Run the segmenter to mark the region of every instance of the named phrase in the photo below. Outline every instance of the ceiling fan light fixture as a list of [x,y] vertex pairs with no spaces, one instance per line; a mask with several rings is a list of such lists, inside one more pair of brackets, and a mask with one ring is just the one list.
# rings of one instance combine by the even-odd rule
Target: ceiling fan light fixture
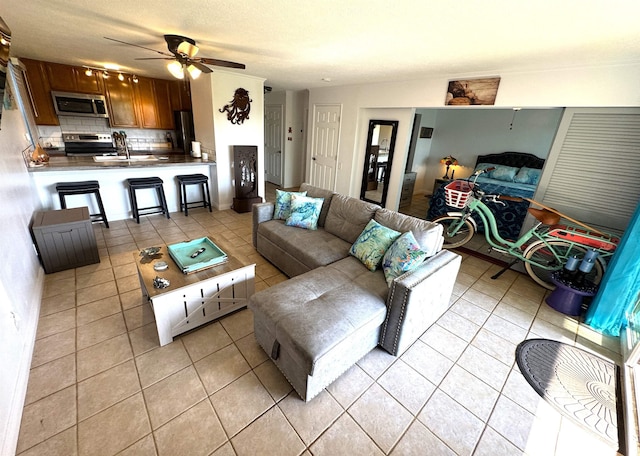
[[194,80],[195,80],[201,75],[202,71],[198,68],[192,64],[191,64],[187,67],[187,71],[189,72],[190,77]]
[[177,50],[179,54],[187,56],[189,58],[193,58],[198,53],[199,49],[198,47],[186,41],[184,41],[178,45]]
[[167,68],[172,75],[176,78],[179,79],[184,79],[184,73],[182,65],[179,61],[173,61],[167,64]]

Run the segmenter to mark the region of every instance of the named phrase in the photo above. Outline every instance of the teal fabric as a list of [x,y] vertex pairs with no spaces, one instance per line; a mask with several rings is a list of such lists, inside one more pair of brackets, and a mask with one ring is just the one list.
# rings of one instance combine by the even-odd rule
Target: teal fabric
[[[477,164],[474,170],[474,174],[477,171],[482,170],[486,170],[487,168],[491,168],[496,166],[496,165],[489,163],[481,163]],[[484,177],[490,177],[490,172],[484,174]]]
[[526,184],[537,185],[541,175],[541,169],[536,169],[525,167],[521,167],[514,179],[514,182]]
[[613,336],[619,336],[623,328],[627,326],[627,315],[638,299],[640,294],[640,241],[640,204],[636,209],[635,213],[626,229],[613,257],[600,284],[597,294],[587,310],[585,321],[588,325],[600,332]]
[[287,220],[290,214],[291,210],[291,196],[293,195],[306,196],[307,192],[306,191],[300,192],[288,192],[276,189],[276,199],[273,219]]
[[382,266],[387,284],[390,286],[394,279],[418,266],[427,258],[428,254],[421,249],[412,232],[408,231],[400,236],[388,249],[385,254],[382,261]]
[[314,198],[293,194],[291,197],[291,212],[284,225],[297,227],[312,230],[316,230],[319,216],[321,211],[324,198]]
[[490,172],[490,177],[497,180],[508,182],[513,182],[517,172],[519,171],[519,168],[502,165],[494,165],[495,169]]
[[387,250],[402,233],[386,227],[378,223],[374,220],[370,220],[352,246],[349,253],[357,258],[371,271],[375,271],[382,260]]

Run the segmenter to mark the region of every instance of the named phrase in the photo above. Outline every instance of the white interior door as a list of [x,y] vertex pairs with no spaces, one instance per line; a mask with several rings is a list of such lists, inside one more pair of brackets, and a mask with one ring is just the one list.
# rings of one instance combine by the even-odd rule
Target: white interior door
[[324,189],[335,190],[336,172],[337,167],[341,109],[341,105],[314,105],[314,117],[313,134],[311,155],[310,184]]
[[282,185],[282,159],[283,115],[283,105],[267,105],[265,108],[265,180],[279,186]]

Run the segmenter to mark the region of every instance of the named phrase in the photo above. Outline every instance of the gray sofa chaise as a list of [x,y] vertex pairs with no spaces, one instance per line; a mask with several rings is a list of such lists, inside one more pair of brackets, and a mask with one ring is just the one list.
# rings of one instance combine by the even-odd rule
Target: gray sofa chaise
[[[317,230],[308,230],[285,225],[284,220],[273,220],[274,202],[253,205],[253,242],[256,250],[292,279],[254,294],[247,305],[254,315],[254,328],[257,341],[286,377],[303,400],[308,401],[378,345],[393,355],[399,356],[414,342],[448,309],[461,258],[453,252],[442,249],[442,226],[405,215],[353,198],[303,184],[299,191],[307,191],[307,196],[324,198]],[[348,252],[371,219],[400,233],[411,231],[428,258],[417,267],[394,279],[389,286],[382,270],[371,271],[359,260]]]

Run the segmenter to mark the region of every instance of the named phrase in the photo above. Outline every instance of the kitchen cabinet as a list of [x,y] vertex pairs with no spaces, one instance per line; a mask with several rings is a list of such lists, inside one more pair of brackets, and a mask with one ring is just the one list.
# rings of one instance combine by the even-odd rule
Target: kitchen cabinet
[[124,80],[120,81],[117,76],[117,72],[111,72],[108,78],[104,79],[101,72],[95,72],[90,76],[85,75],[85,68],[56,63],[24,59],[20,59],[26,69],[27,76],[26,81],[37,125],[60,125],[55,111],[50,91],[57,91],[99,94],[106,95],[110,126],[116,128],[142,128],[171,130],[175,128],[173,112],[177,110],[191,110],[190,86],[188,81],[170,80],[138,77],[138,82],[134,83],[131,75],[123,74]]
[[177,111],[182,110],[191,111],[192,109],[191,97],[190,88],[190,84],[188,80],[177,80],[170,83],[172,84],[171,91],[171,106],[173,111]]
[[41,125],[60,125],[57,118],[50,93],[50,89],[44,67],[43,62],[27,59],[19,59],[26,71],[25,78],[25,82],[34,114],[36,124]]
[[134,88],[134,84],[130,76],[127,75],[122,82],[116,77],[111,77],[104,80],[105,89],[109,112],[109,119],[111,127],[131,127],[136,128],[141,127],[138,114],[136,94]]
[[172,85],[171,81],[138,77],[139,81],[135,86],[138,102],[140,117],[140,123],[142,128],[152,128],[169,130],[174,128],[173,113],[171,103],[171,91]]
[[156,105],[157,112],[158,128],[168,130],[172,130],[175,128],[171,97],[172,91],[175,86],[173,81],[158,79],[153,79]]
[[137,97],[138,108],[140,115],[140,126],[143,128],[158,128],[157,111],[154,90],[153,80],[148,78],[138,77],[138,83],[134,86]]
[[57,91],[88,93],[94,93],[101,94],[104,92],[102,75],[95,71],[91,76],[86,76],[84,68],[49,62],[44,62],[44,66],[51,89]]

